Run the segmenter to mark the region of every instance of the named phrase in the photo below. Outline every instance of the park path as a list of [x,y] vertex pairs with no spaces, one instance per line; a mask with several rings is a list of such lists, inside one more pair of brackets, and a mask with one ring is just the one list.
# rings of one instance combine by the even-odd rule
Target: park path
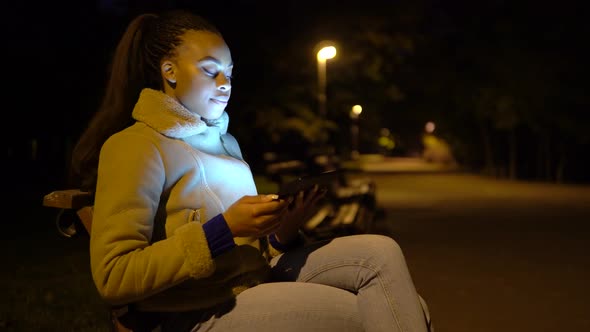
[[370,178],[377,183],[377,203],[386,213],[377,223],[375,231],[392,237],[402,246],[417,289],[429,304],[437,332],[459,332],[590,331],[590,284],[590,186],[574,186],[504,181],[467,174],[453,173],[365,173],[352,176]]

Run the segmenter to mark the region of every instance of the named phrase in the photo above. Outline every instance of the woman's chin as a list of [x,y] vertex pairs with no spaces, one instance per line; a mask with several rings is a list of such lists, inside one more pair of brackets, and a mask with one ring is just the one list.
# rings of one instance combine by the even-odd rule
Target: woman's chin
[[199,114],[202,118],[209,120],[215,120],[221,117],[224,111],[225,107],[218,107],[220,108],[211,109],[206,112],[203,112]]

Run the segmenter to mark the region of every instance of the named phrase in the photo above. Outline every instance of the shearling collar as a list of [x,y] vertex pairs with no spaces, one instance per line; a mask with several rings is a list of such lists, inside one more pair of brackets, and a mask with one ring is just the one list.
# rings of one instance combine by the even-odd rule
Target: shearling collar
[[155,130],[166,136],[174,138],[184,138],[205,132],[208,127],[218,127],[221,135],[227,132],[229,117],[224,111],[219,119],[211,120],[205,120],[198,115],[191,112],[173,98],[160,91],[146,88],[141,91],[138,101],[133,109],[132,117],[136,120],[144,123]]

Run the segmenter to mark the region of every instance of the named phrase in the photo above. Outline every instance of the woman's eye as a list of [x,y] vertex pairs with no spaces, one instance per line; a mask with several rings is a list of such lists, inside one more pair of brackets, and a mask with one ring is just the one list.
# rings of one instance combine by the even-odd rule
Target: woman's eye
[[203,70],[207,76],[214,77],[216,77],[217,76],[219,72],[205,68],[203,68]]
[[224,73],[223,74],[227,80],[231,80],[233,77],[232,73],[230,72],[228,73],[220,71],[219,70],[218,68],[215,68],[201,67],[201,69],[205,74],[206,75],[212,78],[217,78],[218,75],[222,73]]

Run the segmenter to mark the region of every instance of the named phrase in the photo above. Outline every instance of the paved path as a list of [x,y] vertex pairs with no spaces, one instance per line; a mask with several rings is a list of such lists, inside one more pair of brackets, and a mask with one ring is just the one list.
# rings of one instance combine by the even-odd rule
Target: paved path
[[590,187],[510,182],[457,173],[436,174],[419,172],[410,174],[388,173],[369,173],[353,175],[371,178],[377,182],[377,203],[385,209],[385,217],[377,223],[376,232],[388,235],[397,240],[403,249],[417,288],[430,305],[437,332],[459,332],[590,331]]
[[386,157],[382,155],[375,154],[373,155],[361,155],[358,161],[343,161],[343,167],[352,170],[374,173],[388,172],[403,173],[422,173],[445,172],[455,172],[459,170],[459,166],[455,164],[448,164],[428,162],[421,158],[409,157]]

